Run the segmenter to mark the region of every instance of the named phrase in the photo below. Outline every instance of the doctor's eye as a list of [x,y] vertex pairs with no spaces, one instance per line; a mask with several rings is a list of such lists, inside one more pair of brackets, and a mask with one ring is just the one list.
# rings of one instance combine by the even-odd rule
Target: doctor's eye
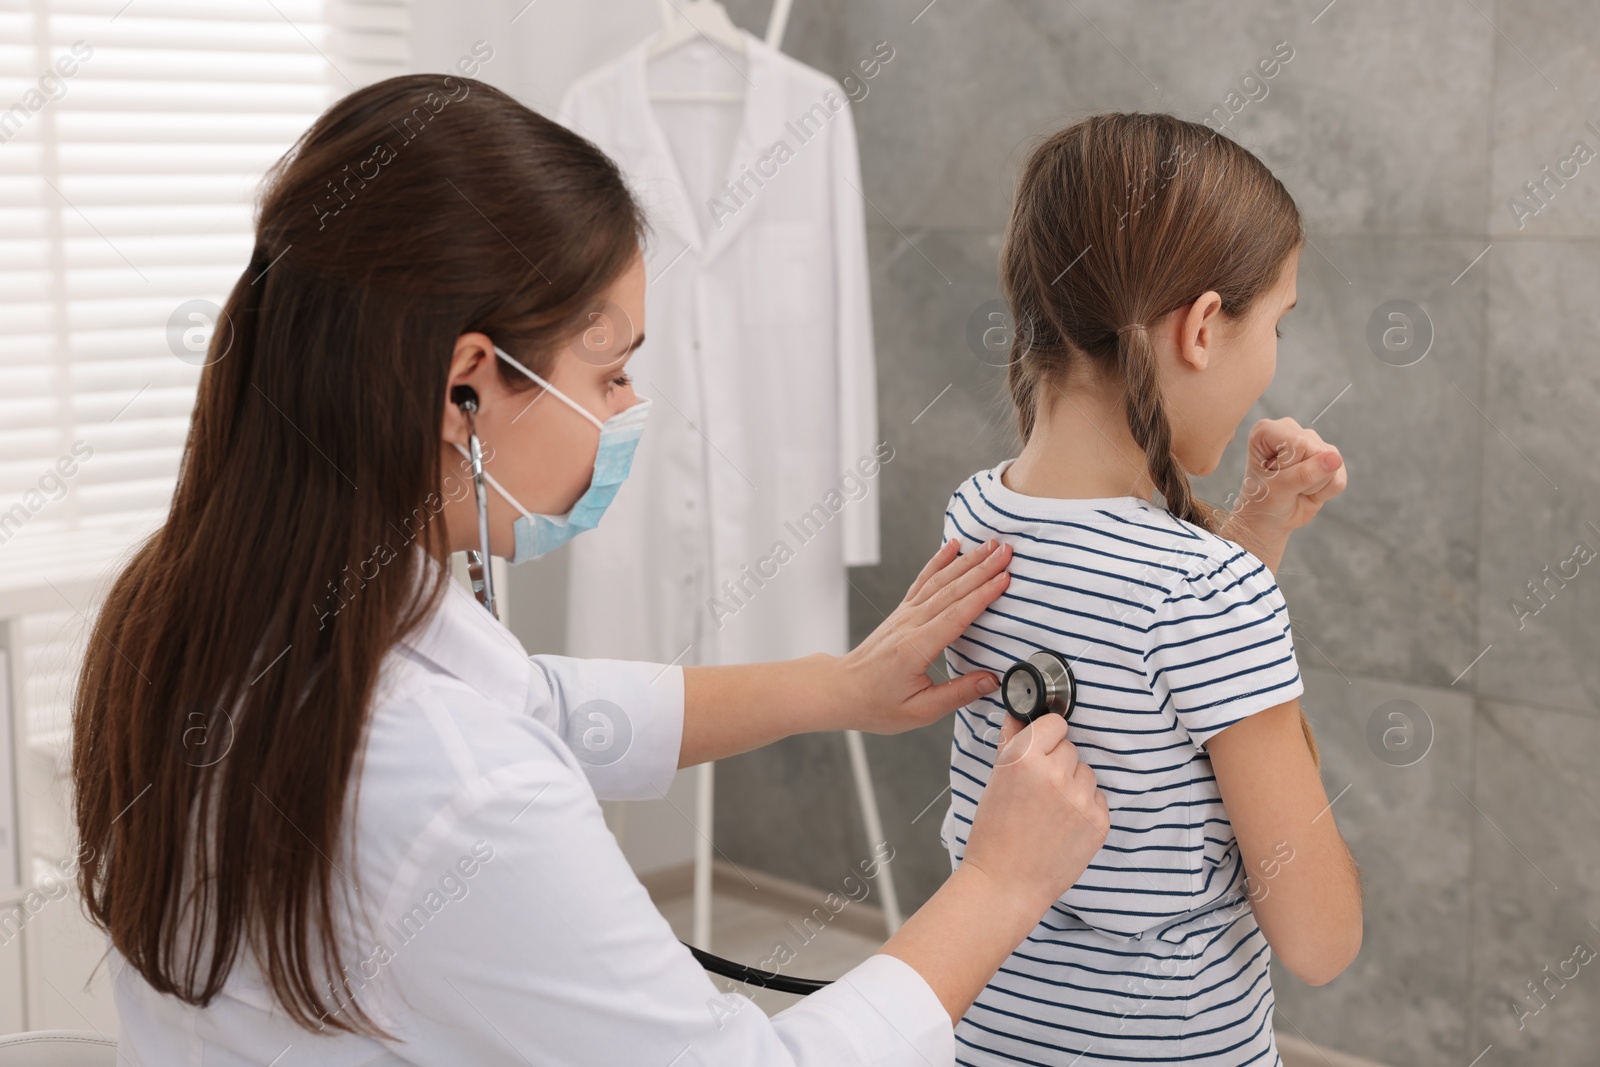
[[1282,335],[1282,331],[1280,327],[1275,326],[1275,336],[1281,339]]
[[625,372],[620,374],[615,378],[611,379],[611,384],[622,387],[632,384],[632,378]]

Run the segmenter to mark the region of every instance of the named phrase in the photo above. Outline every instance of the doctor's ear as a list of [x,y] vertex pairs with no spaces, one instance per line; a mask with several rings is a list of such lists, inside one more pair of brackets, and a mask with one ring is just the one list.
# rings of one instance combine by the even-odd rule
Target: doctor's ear
[[448,442],[466,444],[469,427],[463,408],[464,401],[472,401],[474,417],[496,398],[497,391],[505,391],[499,381],[492,341],[482,332],[469,332],[457,338],[453,352],[447,382],[446,404],[442,413],[441,438]]

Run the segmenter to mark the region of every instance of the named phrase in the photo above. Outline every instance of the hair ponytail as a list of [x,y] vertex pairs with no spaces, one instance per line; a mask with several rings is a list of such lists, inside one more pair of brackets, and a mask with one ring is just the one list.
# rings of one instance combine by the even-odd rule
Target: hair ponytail
[[1152,483],[1161,494],[1167,510],[1176,517],[1217,533],[1210,509],[1194,496],[1187,473],[1181,467],[1173,453],[1171,426],[1159,387],[1155,352],[1147,330],[1141,323],[1117,330],[1117,363],[1121,367],[1125,390],[1126,418],[1132,437],[1145,453],[1148,474]]

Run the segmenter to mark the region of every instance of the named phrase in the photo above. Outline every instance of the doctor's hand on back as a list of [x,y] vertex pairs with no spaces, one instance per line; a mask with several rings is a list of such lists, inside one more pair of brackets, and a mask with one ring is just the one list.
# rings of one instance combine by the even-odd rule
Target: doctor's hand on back
[[[1079,760],[1063,715],[1046,714],[1025,725],[1013,715],[1001,713],[1003,725],[986,739],[998,744],[994,775],[981,795],[962,862],[942,888],[890,938],[881,951],[906,961],[926,979],[954,1020],[958,1021],[1003,961],[1078,878],[1106,840],[1110,811],[1090,765]],[[925,725],[997,688],[998,680],[989,672],[975,672],[940,684],[930,683],[925,673],[932,660],[1006,589],[1011,547],[991,540],[962,555],[951,539],[928,561],[899,606],[862,644],[843,658],[842,672],[855,677],[856,711],[841,724],[886,734]]]

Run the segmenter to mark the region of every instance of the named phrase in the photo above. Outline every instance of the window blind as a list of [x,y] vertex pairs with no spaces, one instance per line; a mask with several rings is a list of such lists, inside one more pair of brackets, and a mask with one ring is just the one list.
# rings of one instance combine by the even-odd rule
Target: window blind
[[[208,319],[189,317],[198,300],[219,307],[252,251],[252,201],[264,172],[327,105],[355,88],[407,70],[409,23],[404,0],[0,0],[0,572],[95,570],[161,521],[172,490],[198,378]],[[75,643],[88,602],[29,613],[28,702],[36,725],[57,728],[76,656],[63,653],[62,642]]]
[[[359,86],[406,69],[407,16],[402,0],[330,3],[319,0],[0,0],[0,383],[0,546],[25,532],[29,540],[90,526],[140,532],[158,520],[169,497],[198,376],[198,355],[175,356],[168,321],[181,304],[199,299],[219,304],[250,255],[252,198],[263,172],[329,102]],[[185,316],[178,346],[198,346],[204,325]]]

